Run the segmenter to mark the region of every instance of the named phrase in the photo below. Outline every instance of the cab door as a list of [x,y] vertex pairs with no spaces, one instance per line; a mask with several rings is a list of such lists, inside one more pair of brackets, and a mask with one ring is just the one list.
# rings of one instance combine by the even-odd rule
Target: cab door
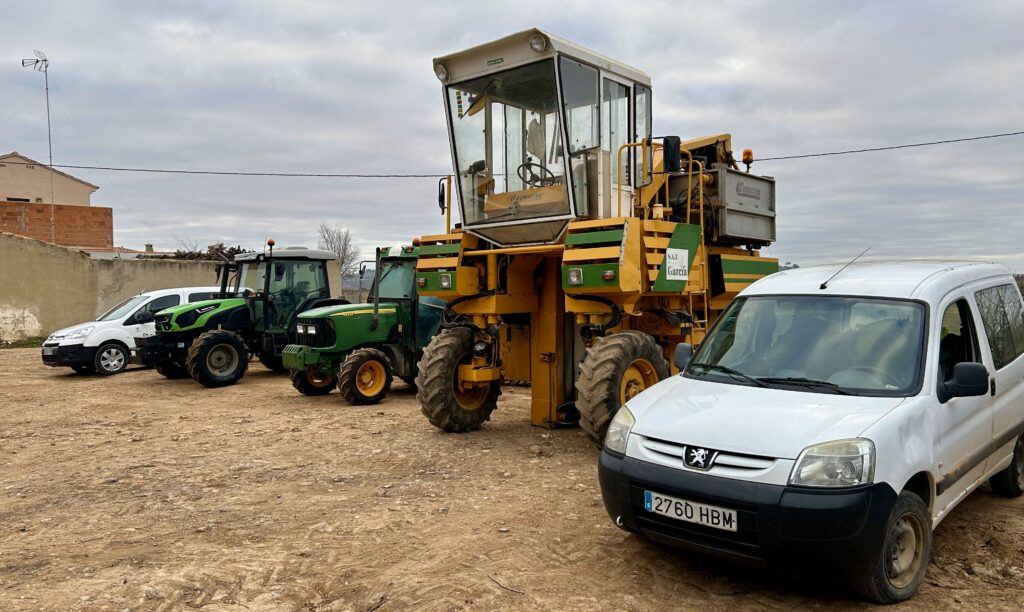
[[134,338],[152,336],[156,334],[155,325],[152,316],[160,311],[181,304],[181,297],[177,294],[172,294],[155,298],[144,304],[125,319],[123,324],[131,341],[130,346],[134,347]]
[[[601,178],[596,190],[591,186],[591,192],[596,193],[601,210],[597,217],[604,218],[629,214],[633,190],[631,186],[633,171],[631,164],[633,157],[632,149],[622,150],[621,161],[619,153],[622,146],[633,141],[632,86],[628,81],[618,79],[605,73],[602,78],[601,95],[601,137],[600,172],[595,168],[587,168],[588,177]],[[619,194],[621,190],[621,210],[619,210]]]
[[1005,283],[976,290],[974,297],[984,333],[983,338],[984,353],[991,377],[990,395],[984,397],[993,405],[993,424],[991,434],[989,471],[999,466],[995,463],[1010,456],[1016,439],[1021,434],[1024,418],[1024,306],[1020,292],[1013,284]]
[[[984,476],[986,464],[986,448],[990,442],[993,417],[991,398],[985,395],[973,397],[955,397],[934,407],[937,438],[933,470],[936,477],[936,495],[935,514],[940,517]],[[973,303],[965,290],[947,296],[936,311],[939,316],[933,320],[929,354],[933,356],[929,361],[936,387],[935,392],[952,376],[953,368],[957,363],[968,362],[985,363],[978,333],[980,326]]]

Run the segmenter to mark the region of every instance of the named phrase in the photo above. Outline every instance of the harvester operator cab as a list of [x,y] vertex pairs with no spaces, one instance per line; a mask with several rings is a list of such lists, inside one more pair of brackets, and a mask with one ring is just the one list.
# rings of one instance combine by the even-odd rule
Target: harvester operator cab
[[435,72],[443,84],[458,196],[464,229],[499,245],[557,243],[571,219],[620,216],[615,207],[617,191],[631,192],[641,179],[639,149],[621,146],[651,137],[651,93],[649,77],[642,72],[570,42],[534,29],[434,60]]

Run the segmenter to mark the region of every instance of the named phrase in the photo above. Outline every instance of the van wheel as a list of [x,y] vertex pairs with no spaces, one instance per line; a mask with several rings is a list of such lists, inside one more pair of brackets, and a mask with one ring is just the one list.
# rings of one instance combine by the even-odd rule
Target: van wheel
[[883,545],[879,557],[871,567],[864,571],[863,575],[855,579],[853,587],[868,599],[877,603],[890,604],[906,600],[916,593],[925,576],[931,556],[932,546],[931,522],[927,506],[917,495],[908,491],[902,491],[899,496],[887,520]]
[[127,368],[129,361],[128,350],[121,345],[113,342],[102,345],[97,349],[93,365],[96,372],[103,375],[114,375],[122,372]]
[[580,426],[594,442],[601,445],[611,419],[624,403],[670,375],[670,369],[661,349],[652,336],[642,332],[630,330],[596,338],[593,345],[586,350],[586,356],[580,366],[580,374],[576,383],[577,397],[576,406],[580,413]]
[[199,336],[192,344],[188,352],[187,363],[188,370],[193,379],[207,387],[220,387],[234,384],[243,377],[247,369],[250,355],[248,348],[242,338],[234,332],[222,330],[210,330]]
[[381,351],[373,348],[363,348],[352,352],[342,364],[338,379],[338,388],[341,394],[349,404],[357,405],[376,404],[385,397],[391,385],[393,378],[391,363],[387,356]]
[[1001,496],[1013,498],[1021,496],[1024,492],[1024,434],[1018,438],[1014,447],[1012,460],[1009,466],[992,477],[989,482],[994,492]]

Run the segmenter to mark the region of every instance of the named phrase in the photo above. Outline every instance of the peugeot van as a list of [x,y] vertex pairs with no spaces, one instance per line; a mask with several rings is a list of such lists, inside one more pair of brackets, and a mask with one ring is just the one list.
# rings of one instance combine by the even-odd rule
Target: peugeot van
[[751,284],[722,314],[695,353],[688,345],[678,345],[674,361],[682,372],[646,390],[619,410],[608,428],[598,470],[605,509],[618,526],[654,540],[794,574],[847,580],[871,601],[893,603],[912,597],[924,578],[931,555],[933,530],[957,505],[986,481],[994,494],[1018,498],[1024,490],[1024,301],[1011,273],[999,265],[974,263],[888,262],[802,268],[778,273]]
[[69,367],[79,374],[97,373],[107,375],[120,373],[127,368],[136,336],[155,335],[154,316],[156,312],[176,305],[209,299],[220,292],[220,287],[188,287],[144,292],[123,301],[93,321],[80,324],[56,331],[45,340],[42,349],[42,360],[45,365],[55,367]]

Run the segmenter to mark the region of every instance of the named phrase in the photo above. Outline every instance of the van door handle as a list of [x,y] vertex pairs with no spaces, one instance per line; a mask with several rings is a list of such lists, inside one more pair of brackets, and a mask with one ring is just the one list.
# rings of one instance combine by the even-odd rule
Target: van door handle
[[996,390],[996,380],[994,377],[990,379],[991,387],[991,396],[995,396],[997,391]]

